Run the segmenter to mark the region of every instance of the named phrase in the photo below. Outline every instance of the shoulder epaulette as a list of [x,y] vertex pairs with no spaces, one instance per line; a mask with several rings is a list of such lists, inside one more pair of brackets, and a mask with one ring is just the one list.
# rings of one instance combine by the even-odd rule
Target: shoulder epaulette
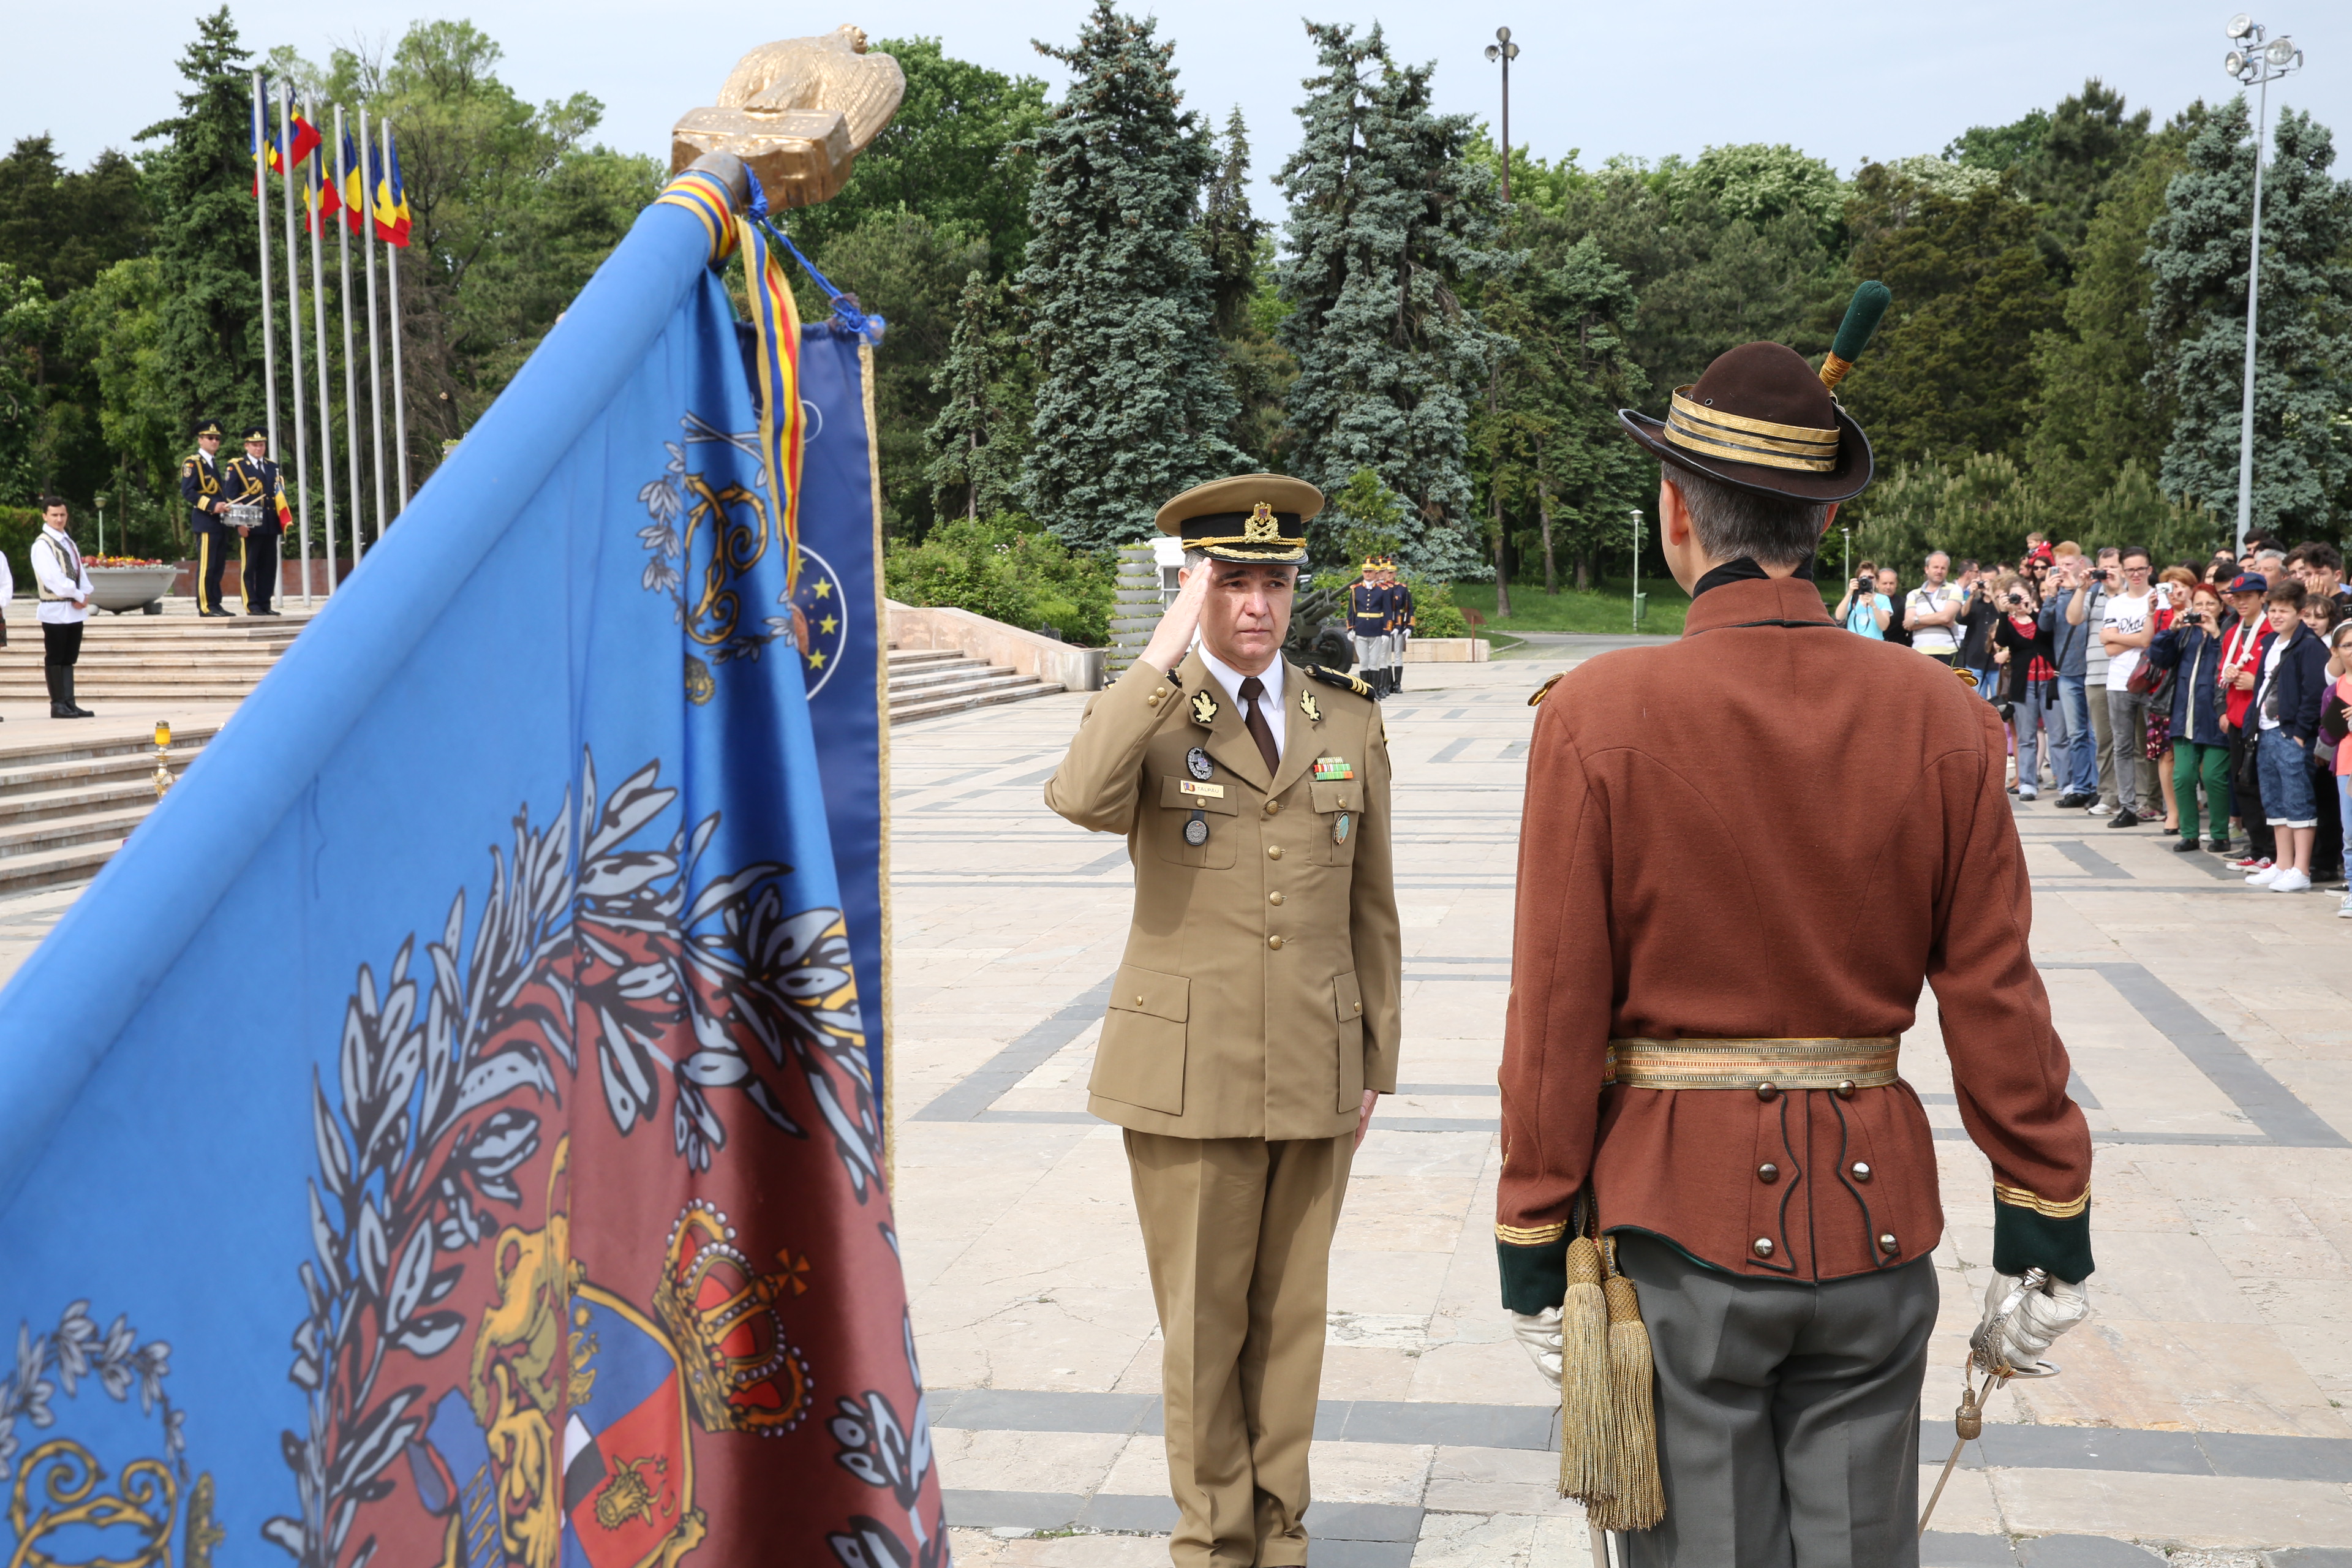
[[1542,684],[1527,700],[1529,707],[1538,706],[1552,688],[1567,671],[1556,672],[1546,679]]
[[186,474],[195,470],[198,459],[194,456],[189,456],[184,459],[183,473]]
[[1300,667],[1308,677],[1325,685],[1351,691],[1359,697],[1371,698],[1371,689],[1368,684],[1349,672],[1318,665],[1307,665]]

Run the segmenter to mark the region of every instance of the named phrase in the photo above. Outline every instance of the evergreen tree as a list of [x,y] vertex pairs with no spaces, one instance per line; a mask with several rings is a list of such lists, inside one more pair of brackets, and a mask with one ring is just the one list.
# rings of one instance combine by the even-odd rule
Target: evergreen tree
[[1236,405],[1212,325],[1212,265],[1192,236],[1216,154],[1192,113],[1181,110],[1171,45],[1154,42],[1154,23],[1129,18],[1097,0],[1074,48],[1035,46],[1077,78],[1030,146],[1036,168],[1028,216],[1033,231],[1019,287],[1031,319],[1027,341],[1039,375],[1023,492],[1028,510],[1074,546],[1099,547],[1147,537],[1156,508],[1176,492],[1242,468],[1245,460],[1226,437]]
[[1276,177],[1292,206],[1279,284],[1293,310],[1276,332],[1301,365],[1288,399],[1296,472],[1328,489],[1368,466],[1412,504],[1401,555],[1424,574],[1442,578],[1481,574],[1472,483],[1466,465],[1472,399],[1483,399],[1496,356],[1507,344],[1460,300],[1463,287],[1503,271],[1490,171],[1468,159],[1472,117],[1431,111],[1431,66],[1398,67],[1377,25],[1360,41],[1351,26],[1307,24],[1322,73],[1307,80],[1302,143]]
[[1237,410],[1227,437],[1260,468],[1276,468],[1284,441],[1286,392],[1298,373],[1296,359],[1274,339],[1272,326],[1279,312],[1269,312],[1273,224],[1255,218],[1246,192],[1250,156],[1245,122],[1238,106],[1229,115],[1219,169],[1209,187],[1198,236],[1211,266],[1214,327],[1222,343]]
[[969,272],[960,299],[947,358],[931,382],[931,391],[942,400],[939,416],[925,433],[930,458],[924,474],[931,484],[933,513],[943,518],[958,509],[970,521],[1012,509],[1021,468],[1018,419],[1004,399],[1004,372],[1017,347],[1001,322],[1001,289],[976,268]]
[[249,58],[226,5],[198,20],[198,35],[178,61],[185,83],[177,116],[140,132],[136,140],[164,142],[147,161],[160,293],[169,303],[159,321],[155,372],[173,424],[208,416],[228,421],[257,417],[262,406],[257,239],[253,206]]
[[[2352,389],[2352,340],[2344,322],[2352,300],[2352,272],[2343,258],[2352,233],[2352,189],[2327,173],[2335,156],[2329,133],[2303,112],[2282,110],[2263,181],[2263,241],[2255,384],[2252,530],[2300,539],[2326,530],[2352,471],[2352,449],[2340,421]],[[2165,212],[2150,231],[2150,330],[2159,347],[2150,384],[2172,399],[2176,411],[2158,479],[2164,491],[2234,519],[2239,473],[2247,272],[2253,155],[2245,101],[2241,96],[2215,111],[2188,146],[2185,169],[2167,186]]]

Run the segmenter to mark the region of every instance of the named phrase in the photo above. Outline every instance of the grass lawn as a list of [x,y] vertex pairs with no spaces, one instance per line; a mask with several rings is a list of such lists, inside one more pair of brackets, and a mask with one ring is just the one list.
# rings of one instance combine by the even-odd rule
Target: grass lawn
[[[1512,616],[1501,617],[1496,615],[1496,594],[1493,583],[1455,583],[1451,589],[1455,604],[1466,612],[1475,608],[1488,625],[1470,628],[1473,636],[1517,631],[1624,635],[1632,633],[1632,584],[1629,579],[1602,579],[1593,590],[1580,593],[1566,586],[1556,595],[1546,595],[1539,577],[1532,583],[1511,584]],[[1643,634],[1679,635],[1689,602],[1670,576],[1645,574],[1642,582],[1647,603],[1641,630]]]

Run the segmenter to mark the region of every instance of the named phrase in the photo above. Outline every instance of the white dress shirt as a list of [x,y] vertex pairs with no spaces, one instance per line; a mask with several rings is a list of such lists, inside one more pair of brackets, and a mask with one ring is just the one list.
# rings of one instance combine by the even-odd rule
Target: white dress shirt
[[[1257,677],[1265,689],[1260,700],[1262,710],[1273,736],[1278,761],[1285,747],[1286,726],[1283,707],[1285,664],[1278,653],[1269,668]],[[1245,720],[1246,710],[1240,694],[1240,687],[1246,677],[1215,656],[1202,639],[1197,646],[1204,665],[1233,699]]]
[[[45,524],[28,552],[39,586],[53,597],[41,598],[37,613],[39,621],[50,624],[72,624],[86,620],[90,613],[86,601],[93,589],[80,555],[68,536]],[[83,596],[84,604],[74,603],[76,595]]]

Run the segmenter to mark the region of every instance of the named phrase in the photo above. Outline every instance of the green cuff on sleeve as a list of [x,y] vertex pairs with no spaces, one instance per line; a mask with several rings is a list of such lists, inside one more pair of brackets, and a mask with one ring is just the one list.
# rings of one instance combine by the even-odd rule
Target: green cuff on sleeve
[[1566,1287],[1565,1262],[1570,1239],[1562,1225],[1557,1236],[1526,1244],[1505,1240],[1498,1235],[1496,1244],[1503,1305],[1511,1310],[1528,1315],[1562,1305]]
[[2087,1205],[2072,1215],[2053,1215],[1997,1198],[1994,1210],[1993,1267],[2000,1275],[2016,1276],[2038,1267],[2053,1278],[2077,1284],[2094,1271]]

